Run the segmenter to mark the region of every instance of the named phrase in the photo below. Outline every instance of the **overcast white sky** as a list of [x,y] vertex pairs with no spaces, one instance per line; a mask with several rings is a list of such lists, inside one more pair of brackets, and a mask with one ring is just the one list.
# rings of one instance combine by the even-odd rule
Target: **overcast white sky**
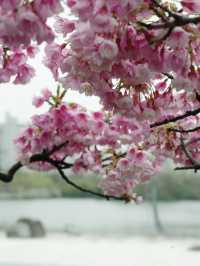
[[[42,111],[47,110],[47,105],[39,109],[35,108],[32,104],[32,99],[34,95],[39,95],[41,90],[46,87],[51,89],[56,90],[56,84],[49,70],[41,63],[40,59],[36,59],[38,60],[34,60],[34,66],[37,72],[36,76],[29,84],[25,85],[14,85],[6,83],[4,84],[0,84],[0,122],[4,121],[6,113],[10,112],[9,113],[17,118],[21,122],[27,122],[32,114],[38,113]],[[90,110],[97,110],[101,107],[98,102],[98,98],[94,97],[87,97],[74,91],[69,91],[66,96],[65,99],[70,102],[72,101],[76,102],[85,106]]]

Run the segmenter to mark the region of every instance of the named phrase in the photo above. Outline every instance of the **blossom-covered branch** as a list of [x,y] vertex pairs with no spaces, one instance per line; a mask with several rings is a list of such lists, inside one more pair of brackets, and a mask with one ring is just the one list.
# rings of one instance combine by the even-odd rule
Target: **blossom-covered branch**
[[[12,180],[16,171],[24,165],[37,170],[48,171],[56,168],[64,180],[78,189],[89,193],[69,179],[65,170],[70,168],[73,173],[84,173],[90,171],[100,174],[102,178],[100,185],[103,191],[102,196],[127,199],[134,198],[134,188],[139,184],[147,181],[160,170],[164,161],[168,158],[186,169],[199,167],[196,162],[200,161],[200,143],[198,139],[200,124],[199,90],[200,86],[200,4],[198,0],[184,0],[178,1],[161,0],[118,1],[112,0],[68,0],[64,1],[50,0],[14,1],[0,0],[0,83],[10,82],[24,84],[30,81],[35,72],[34,67],[28,60],[36,55],[41,43],[45,45],[43,62],[50,70],[55,80],[60,84],[55,95],[48,89],[43,90],[40,96],[33,98],[33,104],[38,107],[48,103],[48,110],[42,114],[33,116],[28,126],[19,135],[15,141],[18,153],[18,163],[13,166],[7,175],[1,174],[0,178],[7,183]],[[103,111],[90,113],[82,107],[74,103],[65,103],[68,88],[87,94],[98,96],[103,107]],[[66,11],[67,7],[70,12],[70,17]]]
[[[55,149],[57,151],[67,143],[63,144],[56,148],[50,152],[45,152],[31,156],[29,164],[30,163],[41,162],[51,164],[59,173],[62,178],[66,183],[83,192],[86,193],[90,194],[94,196],[104,198],[108,200],[113,199],[118,200],[122,200],[126,202],[128,202],[132,200],[137,201],[138,201],[138,197],[135,195],[130,196],[125,194],[120,197],[115,196],[111,195],[108,195],[97,192],[84,188],[72,181],[68,178],[63,170],[63,164],[65,165],[65,169],[69,168],[73,166],[72,164],[68,164],[61,161],[52,160],[50,156],[55,152]],[[15,175],[19,169],[23,167],[23,164],[20,162],[15,163],[10,169],[7,174],[1,173],[0,174],[0,180],[3,182],[7,183],[12,181]]]
[[[166,7],[168,6],[161,3],[161,4],[156,0],[152,0],[152,7],[150,4],[150,7],[154,12],[157,17],[158,17],[159,21],[153,22],[148,23],[143,21],[138,21],[138,24],[148,29],[149,30],[165,30],[164,34],[160,37],[157,39],[152,39],[153,42],[160,42],[166,40],[174,30],[177,27],[183,27],[189,24],[196,24],[200,23],[200,15],[198,14],[187,15],[183,13],[183,9],[178,9],[175,5],[168,3],[169,7]],[[172,10],[175,9],[176,11]]]
[[[194,110],[187,111],[183,114],[166,119],[162,121],[151,124],[150,127],[152,128],[164,125],[171,123],[177,122],[177,121],[185,119],[185,118],[198,115],[200,112],[200,107]],[[188,130],[184,130],[189,132],[191,131],[195,131],[198,130],[198,127],[196,127],[196,128]],[[178,130],[173,130],[176,131],[180,131]]]
[[[54,146],[52,150],[50,151],[45,150],[41,153],[32,155],[29,160],[29,163],[38,162],[47,162],[53,164],[55,164],[56,163],[59,167],[67,169],[68,168],[72,167],[72,164],[70,164],[60,161],[53,160],[50,158],[53,153],[60,150],[62,148],[68,143],[66,142],[64,142],[57,146]],[[18,170],[24,166],[22,163],[23,162],[18,161],[20,162],[15,163],[9,170],[7,174],[3,173],[0,173],[0,180],[7,183],[12,181],[14,177]]]
[[[191,163],[191,165],[190,166],[176,167],[175,170],[194,170],[196,173],[200,168],[200,163],[195,160],[197,159],[194,159],[194,158],[190,153],[187,148],[185,144],[182,135],[181,137],[181,145],[182,149],[186,156],[189,160]],[[199,138],[194,141],[191,141],[196,144],[200,139]],[[192,142],[187,143],[189,144]]]

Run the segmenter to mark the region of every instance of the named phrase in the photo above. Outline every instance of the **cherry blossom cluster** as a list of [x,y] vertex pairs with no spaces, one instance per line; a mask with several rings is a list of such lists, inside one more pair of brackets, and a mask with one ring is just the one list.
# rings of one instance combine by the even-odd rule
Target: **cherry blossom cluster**
[[31,1],[27,0],[23,1],[19,0],[0,0],[0,12],[1,16],[0,23],[1,26],[0,39],[3,44],[4,45],[10,48],[16,48],[23,44],[26,46],[30,44],[33,39],[39,44],[43,42],[43,41],[48,42],[53,41],[54,35],[51,29],[47,24],[47,18],[58,13],[62,12],[62,7],[60,1],[54,0],[49,0],[45,1],[41,0],[37,0]]
[[[175,27],[169,36],[165,40],[166,29],[158,26],[154,28],[154,24],[150,26],[152,18],[157,22],[155,25],[160,25],[163,19],[162,14],[159,17],[152,5],[153,1],[148,0],[134,1],[75,0],[71,1],[67,1],[68,6],[74,15],[71,19],[62,17],[58,17],[55,25],[55,29],[58,33],[63,35],[63,43],[52,43],[46,47],[46,54],[45,63],[51,70],[55,78],[62,82],[63,86],[78,90],[89,95],[96,95],[100,97],[105,107],[113,110],[132,115],[130,112],[135,106],[134,98],[135,94],[144,94],[149,93],[152,84],[158,79],[163,79],[166,73],[170,73],[171,77],[171,86],[176,89],[195,90],[199,89],[200,80],[199,69],[200,44],[199,40],[200,28],[199,24],[189,24],[184,27]],[[169,8],[173,9],[184,14],[188,14],[199,11],[199,6],[198,1],[182,1],[182,6],[175,5],[171,6],[168,1],[162,1],[164,5],[169,4]]]
[[104,176],[101,186],[106,194],[121,196],[126,194],[131,196],[133,189],[137,184],[149,180],[158,170],[154,156],[142,148],[142,144],[150,132],[144,135],[142,131],[145,127],[145,124],[136,122],[136,120],[117,115],[111,117],[107,114],[100,112],[87,113],[84,108],[74,103],[69,104],[58,100],[58,96],[53,96],[49,90],[44,89],[41,96],[34,98],[33,102],[37,107],[46,102],[52,103],[50,109],[44,114],[33,116],[30,125],[21,132],[19,136],[15,141],[17,148],[19,157],[18,159],[29,167],[40,170],[49,170],[54,169],[53,165],[45,162],[30,163],[30,158],[35,154],[40,154],[46,151],[51,151],[54,147],[65,143],[62,148],[58,150],[51,155],[51,159],[61,162],[65,162],[73,159],[72,171],[76,173],[81,172],[92,171],[100,174]]
[[34,74],[34,68],[27,63],[28,58],[33,56],[34,51],[32,47],[33,43],[38,45],[44,42],[52,42],[54,38],[53,30],[48,26],[47,21],[48,18],[62,11],[62,7],[60,1],[54,0],[49,0],[45,1],[41,0],[36,0],[32,1],[28,0],[1,0],[0,3],[0,83],[11,81],[24,84],[30,81]]
[[[33,104],[38,108],[47,102],[49,106],[48,112],[33,116],[30,125],[21,132],[15,142],[18,152],[20,162],[28,167],[40,170],[49,170],[57,168],[61,171],[70,168],[74,173],[89,171],[101,174],[103,178],[100,184],[106,194],[131,199],[135,186],[148,180],[159,171],[166,158],[172,159],[175,163],[187,166],[196,165],[200,158],[200,141],[198,134],[200,127],[200,14],[200,5],[198,0],[183,0],[179,1],[161,0],[67,0],[63,1],[53,0],[0,0],[0,83],[12,81],[16,84],[25,84],[34,76],[34,68],[28,62],[29,58],[34,57],[41,43],[46,42],[44,63],[51,71],[55,80],[60,84],[55,95],[48,89],[43,89],[41,95],[33,98]],[[103,105],[103,111],[90,113],[84,108],[74,103],[65,103],[64,96],[68,87],[88,95],[97,95]],[[49,27],[49,19],[55,17],[54,27]],[[33,160],[34,155],[39,155],[40,161]],[[66,16],[66,6],[71,11],[70,15]],[[174,116],[181,119],[173,120]]]
[[7,48],[4,48],[0,47],[0,83],[8,82],[11,81],[15,84],[24,84],[28,83],[33,76],[34,76],[35,72],[34,68],[29,64],[27,63],[28,57],[32,58],[34,57],[37,50],[36,47],[30,45],[25,49],[24,50],[22,46],[18,48],[11,50]]
[[[171,109],[171,113],[168,113],[168,117],[182,108],[193,109],[195,105],[195,100],[193,100],[193,106],[187,105],[190,96],[183,92],[173,95],[157,94],[157,98],[162,97],[157,101],[155,100],[153,105],[148,105],[149,112],[145,115],[143,121],[136,118],[125,117],[119,114],[112,115],[109,113],[98,112],[88,113],[86,109],[74,103],[68,104],[63,101],[65,92],[59,87],[57,91],[57,95],[53,95],[49,89],[44,89],[41,95],[34,98],[33,103],[37,108],[46,103],[50,104],[50,108],[46,113],[33,116],[30,125],[21,132],[19,136],[15,141],[18,150],[19,160],[29,167],[35,169],[44,171],[54,169],[55,166],[45,161],[34,163],[30,163],[31,157],[35,155],[50,151],[64,143],[63,147],[51,154],[51,159],[61,163],[62,165],[71,163],[70,168],[75,173],[83,173],[90,171],[100,174],[104,177],[100,184],[105,194],[107,195],[132,197],[133,190],[136,185],[147,181],[159,171],[164,161],[168,158],[172,159],[176,163],[191,165],[190,161],[180,146],[180,132],[173,130],[196,127],[200,125],[198,115],[196,119],[188,118],[175,124],[171,123],[154,129],[148,122],[149,115],[153,112],[159,112],[159,108],[163,107],[164,103]],[[189,151],[193,157],[200,160],[196,141],[198,136],[197,132],[191,132],[189,138]]]

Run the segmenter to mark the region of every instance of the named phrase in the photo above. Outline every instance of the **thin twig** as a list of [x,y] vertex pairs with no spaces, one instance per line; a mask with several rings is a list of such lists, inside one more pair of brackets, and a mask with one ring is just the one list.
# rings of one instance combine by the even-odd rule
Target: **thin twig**
[[195,172],[200,169],[200,165],[195,165],[197,166],[188,166],[178,167],[174,168],[175,171],[184,170],[195,170]]
[[108,200],[112,199],[119,200],[125,200],[125,197],[119,197],[110,195],[102,194],[98,192],[92,191],[88,189],[82,187],[78,185],[69,179],[64,172],[59,166],[55,164],[54,166],[55,166],[63,180],[68,184],[72,186],[80,191],[84,192],[85,193],[91,194],[91,195],[107,199]]
[[193,158],[192,157],[190,153],[187,149],[182,136],[180,138],[181,143],[181,147],[186,156],[191,162],[193,165],[194,166],[199,165],[199,163]]
[[[200,168],[200,164],[195,160],[187,149],[186,145],[188,145],[192,142],[189,142],[186,144],[185,145],[182,135],[180,139],[181,141],[181,147],[187,158],[191,161],[192,165],[188,166],[178,167],[175,168],[175,170],[194,170],[195,174]],[[198,139],[197,140],[198,142]]]

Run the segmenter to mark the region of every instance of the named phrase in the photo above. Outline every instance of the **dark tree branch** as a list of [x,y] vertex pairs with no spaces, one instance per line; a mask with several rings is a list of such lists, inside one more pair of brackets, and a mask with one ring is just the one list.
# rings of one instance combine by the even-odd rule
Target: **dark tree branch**
[[66,141],[58,145],[55,145],[49,153],[47,150],[47,155],[49,156],[56,152],[57,151],[61,149],[68,144],[69,141],[67,139]]
[[[45,150],[40,154],[36,154],[30,157],[29,163],[40,162],[48,163],[52,165],[59,173],[62,178],[68,185],[72,186],[80,191],[90,194],[94,196],[103,198],[108,200],[113,199],[118,200],[122,200],[126,202],[128,202],[132,200],[137,200],[136,196],[123,195],[120,197],[115,196],[111,195],[108,195],[97,192],[84,188],[72,181],[68,178],[63,170],[64,169],[68,169],[70,168],[74,165],[72,164],[65,163],[62,159],[61,161],[52,159],[50,156],[57,151],[64,147],[67,143],[68,142],[64,142],[63,144],[56,146],[50,151]],[[24,166],[21,162],[17,162],[17,163],[13,165],[10,169],[7,174],[1,173],[0,174],[0,180],[3,182],[7,183],[12,181],[14,177],[18,170]]]
[[182,13],[178,12],[175,12],[171,10],[167,7],[161,4],[156,0],[152,0],[152,5],[151,7],[154,12],[156,15],[160,20],[157,22],[150,22],[138,21],[137,23],[148,30],[159,30],[164,29],[162,30],[167,30],[165,34],[159,38],[157,39],[153,39],[152,42],[160,42],[166,40],[170,35],[176,27],[183,27],[189,24],[193,24],[197,25],[200,21],[200,14],[190,15],[186,15]]
[[[55,162],[60,163],[61,168],[62,167],[69,168],[73,165],[64,162],[56,161],[50,158],[51,155],[62,148],[66,145],[67,145],[68,141],[66,141],[58,145],[53,147],[51,151],[45,150],[40,154],[36,154],[30,157],[29,162],[30,163],[39,162],[39,161],[43,162],[47,162],[50,163]],[[6,183],[8,183],[12,181],[17,171],[24,166],[21,162],[18,162],[12,166],[9,170],[7,174],[3,173],[0,173],[0,180]]]
[[[6,183],[8,183],[12,181],[14,177],[18,170],[24,166],[26,166],[21,163],[22,162],[18,162],[12,166],[9,170],[7,174],[3,173],[0,173],[0,180]],[[30,157],[29,163],[40,162],[45,162],[52,163],[53,161],[52,159],[48,158],[47,157],[45,153],[45,156],[42,152],[42,154],[37,154]]]
[[138,24],[145,27],[150,30],[152,29],[156,30],[172,28],[181,27],[185,26],[188,24],[196,24],[200,23],[200,15],[192,16],[193,15],[189,16],[183,15],[177,15],[179,16],[175,19],[172,19],[165,22],[160,23],[160,22],[147,23],[142,21],[138,21]]
[[168,79],[173,80],[174,78],[174,76],[173,75],[169,73],[163,72],[162,74],[168,78]]
[[200,165],[196,165],[194,166],[188,166],[178,167],[174,168],[175,171],[186,170],[192,170],[196,172],[198,172],[196,171],[200,169]]
[[17,162],[17,163],[13,165],[10,169],[7,174],[1,173],[0,174],[0,180],[6,183],[8,183],[12,181],[15,174],[21,167],[22,167],[24,166],[20,163],[22,162]]
[[[110,195],[105,195],[101,193],[93,191],[90,190],[82,187],[77,184],[69,179],[64,172],[59,166],[55,164],[54,166],[55,166],[59,173],[62,178],[66,183],[82,192],[90,194],[94,196],[103,198],[108,200],[112,199],[119,200],[126,200],[124,201],[128,200],[128,197],[127,199],[125,194],[125,196],[118,197]],[[130,200],[130,197],[129,199]]]
[[152,0],[152,3],[159,8],[165,12],[168,13],[169,17],[171,17],[175,20],[171,22],[172,23],[174,22],[175,25],[173,26],[185,26],[185,25],[190,23],[194,24],[198,24],[200,21],[200,14],[190,15],[185,15],[179,12],[175,12],[171,10],[167,7],[161,4],[156,0]]
[[182,136],[180,138],[181,143],[181,147],[187,158],[189,159],[193,166],[198,165],[200,164],[198,162],[194,160],[194,157],[193,159],[190,153],[187,149]]
[[[195,174],[200,168],[200,163],[195,160],[190,153],[187,148],[185,143],[184,142],[182,135],[180,139],[181,141],[181,147],[186,156],[190,161],[192,165],[190,166],[176,167],[175,170],[194,170]],[[188,145],[193,142],[192,140],[192,142],[188,142],[187,145]],[[200,139],[196,139],[197,142]]]
[[196,127],[189,129],[185,129],[171,128],[168,130],[171,131],[181,133],[189,133],[194,132],[200,130],[200,126],[197,127]]
[[150,128],[152,128],[164,125],[172,122],[176,122],[183,119],[191,116],[195,116],[200,113],[200,108],[198,108],[191,111],[188,111],[181,115],[173,117],[173,118],[166,119],[162,121],[154,123],[150,125]]

